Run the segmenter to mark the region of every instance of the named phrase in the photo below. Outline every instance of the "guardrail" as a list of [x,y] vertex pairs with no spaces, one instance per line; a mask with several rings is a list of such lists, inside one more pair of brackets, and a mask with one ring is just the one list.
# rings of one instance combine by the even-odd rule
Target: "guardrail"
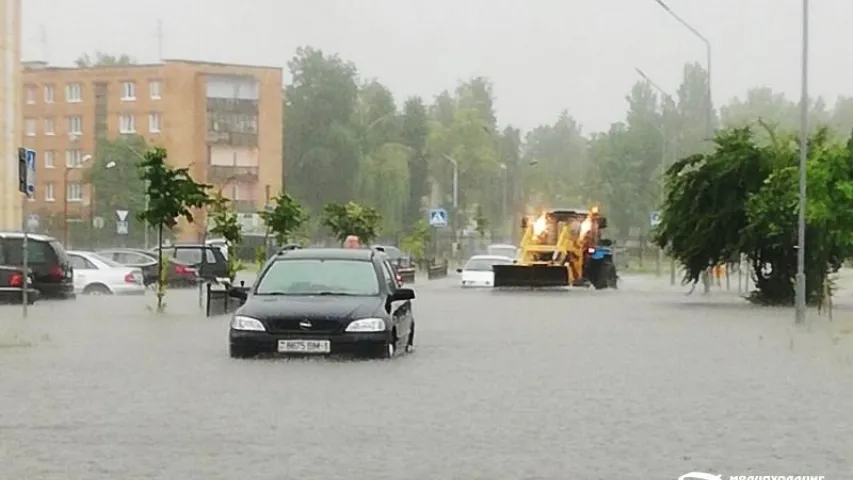
[[427,269],[427,278],[430,280],[443,278],[447,277],[448,273],[448,264],[447,260],[443,260],[445,261],[434,263],[429,265]]

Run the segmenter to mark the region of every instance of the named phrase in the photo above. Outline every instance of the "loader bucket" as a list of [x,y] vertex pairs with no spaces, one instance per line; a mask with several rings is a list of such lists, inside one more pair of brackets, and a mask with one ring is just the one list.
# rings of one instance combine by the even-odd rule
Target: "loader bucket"
[[563,266],[535,265],[493,265],[494,278],[493,287],[561,287],[569,285],[569,273],[567,268]]

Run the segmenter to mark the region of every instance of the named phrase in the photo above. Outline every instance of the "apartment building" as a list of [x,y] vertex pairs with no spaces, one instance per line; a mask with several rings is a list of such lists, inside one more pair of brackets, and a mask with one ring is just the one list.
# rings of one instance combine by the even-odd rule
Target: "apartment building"
[[[83,174],[100,138],[113,139],[124,134],[145,137],[149,145],[167,148],[169,162],[177,167],[189,167],[195,179],[223,189],[238,211],[254,212],[263,207],[267,195],[276,195],[282,188],[282,126],[283,118],[282,69],[278,67],[243,66],[181,60],[167,60],[160,64],[109,66],[86,68],[60,68],[37,62],[24,63],[23,78],[23,144],[38,151],[37,193],[32,210],[64,215],[76,221],[88,221],[92,191]],[[181,240],[196,240],[202,235],[205,217],[200,212],[193,225],[180,224]]]
[[21,80],[20,65],[21,33],[21,0],[0,0],[0,230],[17,230],[21,228],[23,215],[22,208],[23,198],[19,191],[17,149],[20,145],[21,137],[21,107],[20,102]]

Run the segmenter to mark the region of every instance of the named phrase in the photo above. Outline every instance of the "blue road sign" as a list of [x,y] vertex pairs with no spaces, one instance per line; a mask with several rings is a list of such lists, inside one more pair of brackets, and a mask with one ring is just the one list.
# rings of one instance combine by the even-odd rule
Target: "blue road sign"
[[35,192],[36,161],[36,151],[31,149],[25,149],[26,167],[26,193],[29,197],[33,197]]
[[655,212],[651,212],[650,217],[650,223],[652,227],[654,227],[660,224],[661,219],[660,218],[660,213],[656,211]]
[[448,225],[448,215],[446,209],[431,209],[429,212],[429,222],[431,226],[438,227],[444,227]]

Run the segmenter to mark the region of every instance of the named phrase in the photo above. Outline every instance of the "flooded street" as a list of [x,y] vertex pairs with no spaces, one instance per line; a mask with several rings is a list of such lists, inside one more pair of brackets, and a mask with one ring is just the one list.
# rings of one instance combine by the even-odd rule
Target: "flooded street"
[[[227,317],[203,318],[195,291],[169,291],[165,316],[151,314],[152,298],[94,297],[68,302],[42,302],[31,308],[27,334],[35,339],[33,346],[0,348],[0,478],[20,480],[183,479],[673,479],[693,470],[729,475],[826,475],[827,480],[849,478],[853,467],[853,430],[849,399],[853,397],[853,337],[830,329],[793,330],[793,311],[749,307],[732,293],[684,296],[685,287],[671,288],[663,281],[629,277],[619,291],[507,292],[460,290],[454,278],[416,284],[417,352],[391,361],[229,359],[227,351]],[[839,306],[834,326],[853,318],[853,309]],[[21,308],[1,307],[0,317],[7,326]]]

